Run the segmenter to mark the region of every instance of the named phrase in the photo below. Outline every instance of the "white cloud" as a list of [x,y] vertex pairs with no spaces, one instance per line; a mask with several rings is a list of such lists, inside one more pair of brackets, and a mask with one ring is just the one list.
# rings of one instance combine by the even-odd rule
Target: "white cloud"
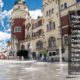
[[2,13],[1,11],[0,18],[1,16],[0,22],[5,32],[7,32],[6,28],[4,27],[8,27],[6,26],[8,25],[4,26],[4,23],[3,18],[4,20],[7,16],[7,21],[9,21],[11,12],[12,12],[12,9],[8,11],[6,10],[5,9]]
[[7,31],[7,32],[11,32],[11,28],[10,27]]
[[6,32],[11,32],[11,27],[9,23],[6,25],[6,30],[7,28]]
[[3,20],[5,17],[11,18],[10,17],[10,15],[13,9],[12,9],[8,11],[6,10],[4,10],[1,14]]
[[32,18],[33,19],[37,19],[39,15],[41,17],[43,15],[40,9],[36,9],[38,10],[29,11],[30,15]]
[[11,39],[11,34],[4,32],[0,31],[0,41],[9,39],[10,37]]

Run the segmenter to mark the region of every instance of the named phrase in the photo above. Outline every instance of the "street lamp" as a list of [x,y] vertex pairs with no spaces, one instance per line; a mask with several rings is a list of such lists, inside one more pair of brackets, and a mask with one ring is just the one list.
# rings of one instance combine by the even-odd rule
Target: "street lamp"
[[31,52],[33,49],[32,42],[30,42],[30,45],[29,48]]
[[18,50],[18,40],[15,38],[14,37],[12,41],[13,43],[13,54],[15,57]]

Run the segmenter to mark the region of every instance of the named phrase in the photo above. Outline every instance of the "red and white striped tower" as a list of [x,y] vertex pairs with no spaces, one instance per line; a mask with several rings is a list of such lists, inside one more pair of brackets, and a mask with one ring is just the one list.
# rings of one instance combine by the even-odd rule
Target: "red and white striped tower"
[[25,40],[25,22],[27,17],[28,19],[29,15],[29,11],[27,6],[26,5],[24,0],[16,0],[14,5],[13,10],[11,14],[11,22],[12,30],[11,28],[12,32],[12,37],[13,47],[13,51],[16,52],[19,48],[19,41],[24,40]]

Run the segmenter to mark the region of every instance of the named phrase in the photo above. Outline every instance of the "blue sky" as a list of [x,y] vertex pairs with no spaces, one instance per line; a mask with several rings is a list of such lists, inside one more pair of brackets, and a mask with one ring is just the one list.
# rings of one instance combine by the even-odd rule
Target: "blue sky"
[[[17,0],[0,0],[1,1],[3,2],[1,4],[2,8],[2,12],[0,14],[0,45],[4,43],[9,40],[10,40],[11,30],[10,32],[10,27],[11,27],[9,23],[9,20],[10,12],[12,9],[14,5],[14,2]],[[32,18],[36,18],[36,16],[41,16],[42,14],[41,10],[42,8],[42,0],[24,0],[26,1],[26,5],[27,5],[30,11],[30,13]],[[36,14],[35,16],[33,15]]]
[[[27,4],[30,10],[41,9],[42,7],[42,0],[25,0],[26,2],[26,6]],[[3,0],[4,4],[3,10],[6,10],[4,9],[9,10],[13,7],[14,3],[16,0]]]

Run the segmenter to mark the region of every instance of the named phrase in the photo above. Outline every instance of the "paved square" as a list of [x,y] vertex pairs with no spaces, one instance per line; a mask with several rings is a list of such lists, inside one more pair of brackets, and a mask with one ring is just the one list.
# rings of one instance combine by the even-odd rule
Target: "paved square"
[[61,66],[59,63],[50,63],[44,62],[30,61],[0,61],[0,80],[80,80],[80,77],[78,76],[68,76],[68,64],[67,63],[63,63]]

